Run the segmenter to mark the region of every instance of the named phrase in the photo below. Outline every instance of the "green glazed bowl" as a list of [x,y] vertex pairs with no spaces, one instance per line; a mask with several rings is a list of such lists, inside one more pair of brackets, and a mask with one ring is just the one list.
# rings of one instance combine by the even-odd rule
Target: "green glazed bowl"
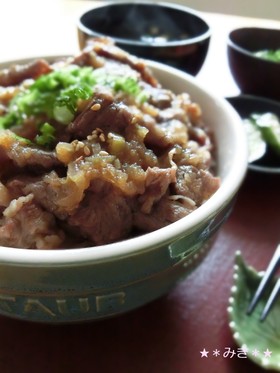
[[[234,199],[247,170],[247,144],[246,137],[240,117],[226,100],[218,97],[205,89],[191,76],[183,72],[156,62],[148,62],[161,84],[177,92],[188,92],[191,96],[192,100],[199,103],[203,112],[204,120],[213,131],[217,148],[217,158],[218,174],[221,179],[221,185],[217,192],[205,203],[195,211],[180,220],[154,232],[120,242],[97,247],[48,251],[42,250],[31,250],[0,247],[0,314],[25,320],[50,323],[67,323],[101,319],[121,314],[141,306],[165,294],[180,280],[186,277],[202,260],[210,248],[214,235],[220,228],[230,213]],[[10,63],[0,64],[0,68],[7,67]],[[15,61],[22,64],[27,61]]]

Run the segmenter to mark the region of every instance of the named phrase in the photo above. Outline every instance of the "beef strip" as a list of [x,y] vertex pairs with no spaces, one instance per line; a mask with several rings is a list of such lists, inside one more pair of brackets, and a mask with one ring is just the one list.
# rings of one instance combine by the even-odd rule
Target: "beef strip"
[[145,127],[149,130],[145,139],[145,142],[148,147],[152,149],[164,148],[165,149],[169,147],[171,143],[164,128],[157,124],[155,118],[141,113],[133,108],[128,106],[122,102],[115,101],[111,90],[102,88],[97,88],[92,99],[86,107],[68,126],[67,130],[72,136],[74,138],[84,139],[96,129],[100,129],[106,133],[113,132],[123,135],[127,132],[131,132],[131,127],[135,127],[136,125]]
[[42,149],[32,145],[28,145],[24,140],[18,139],[10,130],[0,131],[0,159],[3,161],[2,164],[11,159],[15,166],[22,167],[28,166],[40,169],[50,169],[61,165],[57,158],[54,151],[50,151]]
[[51,249],[60,247],[64,240],[64,234],[57,226],[56,220],[53,215],[45,211],[36,203],[34,203],[32,193],[31,195],[19,197],[18,199],[11,201],[10,205],[4,210],[2,219],[0,221],[0,245],[10,247],[41,249]]
[[[108,38],[101,37],[92,39],[92,44],[90,41],[88,45],[82,53],[83,57],[78,56],[72,61],[78,61],[78,63],[85,60],[90,61],[94,58],[92,56],[94,52],[96,55],[105,59],[106,63],[110,60],[116,61],[122,64],[128,65],[133,69],[139,72],[141,76],[142,80],[155,87],[159,85],[158,81],[153,75],[148,67],[144,61],[126,52],[115,45],[112,39]],[[86,54],[89,54],[89,57],[86,57]]]
[[27,79],[35,79],[44,74],[46,74],[52,71],[52,69],[48,62],[42,59],[39,59],[24,65],[14,65],[7,69],[0,71],[0,86],[6,87],[18,85]]
[[138,198],[138,203],[140,204],[139,209],[142,212],[146,213],[150,213],[154,204],[158,202],[166,193],[171,183],[176,183],[176,169],[174,168],[161,169],[156,167],[151,168],[149,167],[146,172],[145,188],[145,192]]
[[174,95],[171,91],[164,89],[160,87],[153,87],[147,84],[143,84],[143,86],[149,96],[148,97],[148,103],[159,109],[163,109],[171,107],[172,103],[174,99]]
[[75,212],[68,217],[67,222],[69,226],[72,226],[79,230],[80,235],[88,239],[96,245],[100,245],[120,240],[126,238],[132,230],[132,218],[131,199],[122,194],[122,193],[111,185],[108,185],[104,187],[97,193],[91,190],[87,191],[83,200]]
[[89,240],[92,244],[99,245],[119,240],[128,236],[132,228],[132,198],[127,196],[112,184],[101,179],[96,179],[91,182],[90,186],[85,192],[81,202],[73,203],[73,209],[69,210],[69,204],[66,209],[58,208],[57,201],[58,198],[62,199],[68,197],[63,195],[64,191],[63,186],[57,189],[41,181],[34,181],[25,185],[23,180],[15,180],[8,185],[9,190],[17,190],[21,188],[26,195],[31,192],[37,204],[43,207],[47,211],[61,220],[68,231],[73,231],[75,236]]
[[[52,172],[42,180],[28,182],[23,188],[20,180],[11,182],[8,186],[9,188],[15,190],[20,187],[25,194],[32,193],[35,201],[48,211],[67,224],[68,227],[74,227],[75,235],[85,238],[97,245],[111,242],[128,237],[133,228],[132,210],[141,210],[144,214],[149,214],[153,207],[167,192],[170,185],[176,181],[176,168],[161,169],[155,167],[148,168],[145,174],[145,188],[140,188],[138,193],[132,195],[119,188],[117,183],[105,181],[101,177],[93,178],[86,189],[77,190],[77,185],[72,184],[70,179],[61,179]],[[73,187],[73,193],[68,192]]]
[[199,207],[218,189],[220,182],[219,178],[215,177],[207,171],[197,169],[192,166],[182,166],[177,169],[176,182],[170,184],[170,194],[166,194],[162,196],[153,204],[151,209],[147,211],[142,209],[136,208],[133,215],[133,221],[134,227],[143,232],[149,232],[163,227],[184,217]]
[[107,133],[111,131],[123,134],[125,129],[131,122],[133,116],[126,106],[121,102],[115,102],[111,90],[105,88],[101,88],[96,90],[92,99],[82,112],[80,113],[68,127],[68,131],[77,138],[85,138],[98,128]]
[[138,210],[134,210],[133,217],[133,226],[138,230],[142,232],[151,232],[155,230],[159,229],[176,221],[184,217],[197,208],[193,206],[188,203],[183,203],[178,200],[174,200],[170,198],[166,195],[161,198],[158,203],[155,204],[149,214]]
[[193,201],[197,207],[203,204],[218,188],[220,183],[220,179],[214,176],[206,170],[198,169],[192,166],[180,166],[177,170],[177,181],[172,186],[172,194],[186,197]]

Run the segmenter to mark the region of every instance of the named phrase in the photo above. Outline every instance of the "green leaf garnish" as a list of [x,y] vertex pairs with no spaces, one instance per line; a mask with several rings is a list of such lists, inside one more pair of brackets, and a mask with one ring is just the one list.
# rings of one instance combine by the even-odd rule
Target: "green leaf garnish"
[[[234,268],[234,284],[232,288],[228,311],[230,322],[230,327],[233,333],[233,337],[238,345],[247,351],[247,356],[258,365],[266,369],[274,369],[280,372],[280,299],[277,300],[265,321],[261,322],[260,318],[264,307],[275,282],[272,281],[271,288],[267,289],[261,300],[257,305],[253,313],[249,316],[246,312],[250,302],[262,278],[262,274],[257,272],[251,267],[247,266],[244,262],[240,252],[236,252],[236,262]],[[265,351],[271,352],[270,357],[266,356]]]

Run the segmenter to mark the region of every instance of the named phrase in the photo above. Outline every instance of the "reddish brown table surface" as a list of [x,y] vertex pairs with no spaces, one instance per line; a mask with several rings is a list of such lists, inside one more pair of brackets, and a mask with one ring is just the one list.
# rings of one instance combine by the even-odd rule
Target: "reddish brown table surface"
[[[279,193],[280,177],[248,173],[240,191],[232,214],[219,233],[212,249],[202,264],[170,293],[161,299],[123,316],[99,322],[76,325],[48,325],[36,324],[0,317],[0,373],[37,372],[123,372],[144,373],[148,372],[179,373],[256,373],[264,371],[247,359],[213,356],[211,351],[218,349],[223,353],[228,346],[238,351],[228,325],[227,308],[232,280],[234,259],[236,250],[241,250],[247,262],[260,270],[265,269],[276,245],[280,240],[280,202]],[[210,352],[207,358],[202,358],[200,352],[204,348]]]

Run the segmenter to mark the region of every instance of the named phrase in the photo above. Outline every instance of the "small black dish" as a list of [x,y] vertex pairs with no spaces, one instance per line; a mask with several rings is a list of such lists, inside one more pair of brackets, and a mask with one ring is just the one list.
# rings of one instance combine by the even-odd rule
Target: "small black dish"
[[[238,95],[240,96],[228,97],[226,99],[234,108],[238,113],[242,119],[248,118],[252,113],[260,113],[260,114],[268,112],[274,113],[276,115],[280,118],[280,102],[273,100],[257,96],[251,95]],[[273,152],[268,149],[265,155],[260,159],[252,163],[247,164],[250,170],[266,173],[275,174],[280,174],[280,157],[275,156]]]
[[228,59],[229,65],[233,78],[243,94],[249,94],[256,95],[273,99],[280,100],[280,63],[256,56],[256,52],[267,50],[276,50],[280,49],[280,29],[273,29],[254,27],[246,27],[235,29],[230,32],[228,37],[227,46]]
[[144,1],[118,1],[101,5],[89,10],[80,16],[78,23],[78,31],[79,45],[81,49],[85,47],[89,39],[95,37],[106,36],[112,38],[118,46],[133,55],[143,58],[161,62],[195,75],[199,72],[205,60],[208,50],[211,34],[210,27],[198,12],[183,6],[167,3],[159,3]]

